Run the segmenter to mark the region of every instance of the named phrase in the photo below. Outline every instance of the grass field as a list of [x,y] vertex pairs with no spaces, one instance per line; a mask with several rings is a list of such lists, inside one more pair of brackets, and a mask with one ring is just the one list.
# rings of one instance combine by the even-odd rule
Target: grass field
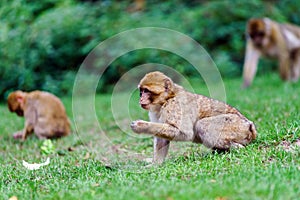
[[[147,166],[142,158],[152,155],[152,140],[148,137],[135,137],[129,130],[129,124],[132,119],[120,119],[121,123],[127,125],[128,130],[123,131],[116,124],[111,111],[111,96],[99,94],[96,98],[96,112],[102,129],[100,134],[97,128],[98,124],[90,123],[87,116],[82,116],[82,130],[62,139],[52,141],[56,148],[55,152],[48,155],[42,154],[41,149],[42,142],[32,135],[23,143],[16,141],[12,138],[12,133],[22,128],[24,120],[10,113],[4,104],[0,104],[0,166],[0,199],[7,199],[15,195],[18,199],[165,199],[215,199],[219,200],[244,199],[298,199],[300,195],[300,150],[297,140],[300,136],[300,82],[296,84],[282,82],[276,74],[258,76],[249,90],[240,90],[241,79],[224,80],[226,88],[227,102],[238,109],[256,124],[258,132],[258,138],[247,147],[222,154],[216,154],[200,145],[196,145],[188,143],[172,143],[173,152],[162,166]],[[135,93],[131,107],[131,117],[135,119],[142,118],[147,120],[147,113],[139,108],[137,95]],[[22,166],[22,160],[32,163],[44,162],[50,156],[50,164],[38,170],[31,171]],[[197,80],[190,80],[197,93],[207,94],[206,85],[197,83]],[[63,98],[68,114],[72,120],[72,98]],[[103,133],[109,138],[110,143],[104,142]],[[84,99],[81,107],[84,109]]]

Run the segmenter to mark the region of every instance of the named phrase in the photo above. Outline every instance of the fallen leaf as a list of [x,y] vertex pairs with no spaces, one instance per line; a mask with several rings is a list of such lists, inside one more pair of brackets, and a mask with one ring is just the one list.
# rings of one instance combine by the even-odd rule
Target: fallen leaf
[[90,154],[91,153],[87,152],[83,159],[85,160],[89,159],[90,155]]
[[50,162],[50,158],[48,157],[46,161],[47,162],[41,163],[35,163],[31,164],[23,160],[23,166],[30,170],[36,170],[43,166],[48,165]]
[[91,186],[96,187],[97,187],[101,185],[98,183],[96,183]]

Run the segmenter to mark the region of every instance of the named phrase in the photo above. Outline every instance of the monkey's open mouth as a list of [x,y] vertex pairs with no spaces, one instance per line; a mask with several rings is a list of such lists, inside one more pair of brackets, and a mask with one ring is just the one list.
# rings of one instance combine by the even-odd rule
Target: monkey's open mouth
[[24,114],[22,110],[16,110],[16,114],[19,116],[23,116]]
[[149,110],[149,104],[141,104],[141,107],[144,109]]

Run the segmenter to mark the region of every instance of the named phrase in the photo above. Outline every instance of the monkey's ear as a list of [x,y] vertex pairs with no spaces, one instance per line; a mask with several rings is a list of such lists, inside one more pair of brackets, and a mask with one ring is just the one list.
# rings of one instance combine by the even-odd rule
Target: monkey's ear
[[171,79],[167,78],[164,80],[164,81],[165,92],[169,92],[167,93],[172,92],[173,92],[173,89],[174,85]]

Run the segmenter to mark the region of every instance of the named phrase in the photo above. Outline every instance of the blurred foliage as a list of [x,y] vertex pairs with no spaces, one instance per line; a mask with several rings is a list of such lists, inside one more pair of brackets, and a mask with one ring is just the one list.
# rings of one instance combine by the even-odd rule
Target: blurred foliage
[[[212,1],[200,0],[186,1],[182,0],[164,1],[155,0],[147,1],[144,11],[129,12],[128,7],[132,6],[132,1],[119,1],[105,0],[101,1],[67,0],[1,0],[0,6],[0,98],[6,97],[10,91],[18,89],[29,91],[35,89],[47,90],[58,95],[71,95],[73,84],[78,69],[88,53],[102,41],[120,32],[134,28],[152,26],[169,28],[186,34],[198,41],[208,52],[216,63],[223,76],[231,77],[240,75],[244,57],[245,40],[244,32],[246,21],[252,17],[268,17],[281,22],[290,22],[300,25],[300,17],[298,1],[285,0],[271,1],[249,0],[233,1]],[[105,72],[98,90],[105,91],[109,90],[109,84],[113,83],[124,73],[133,67],[144,63],[155,62],[171,66],[180,72],[190,76],[196,75],[189,64],[180,57],[164,51],[144,49],[132,52],[117,59],[110,66]],[[274,69],[274,62],[264,62],[264,70]],[[259,67],[259,73],[263,70]]]

